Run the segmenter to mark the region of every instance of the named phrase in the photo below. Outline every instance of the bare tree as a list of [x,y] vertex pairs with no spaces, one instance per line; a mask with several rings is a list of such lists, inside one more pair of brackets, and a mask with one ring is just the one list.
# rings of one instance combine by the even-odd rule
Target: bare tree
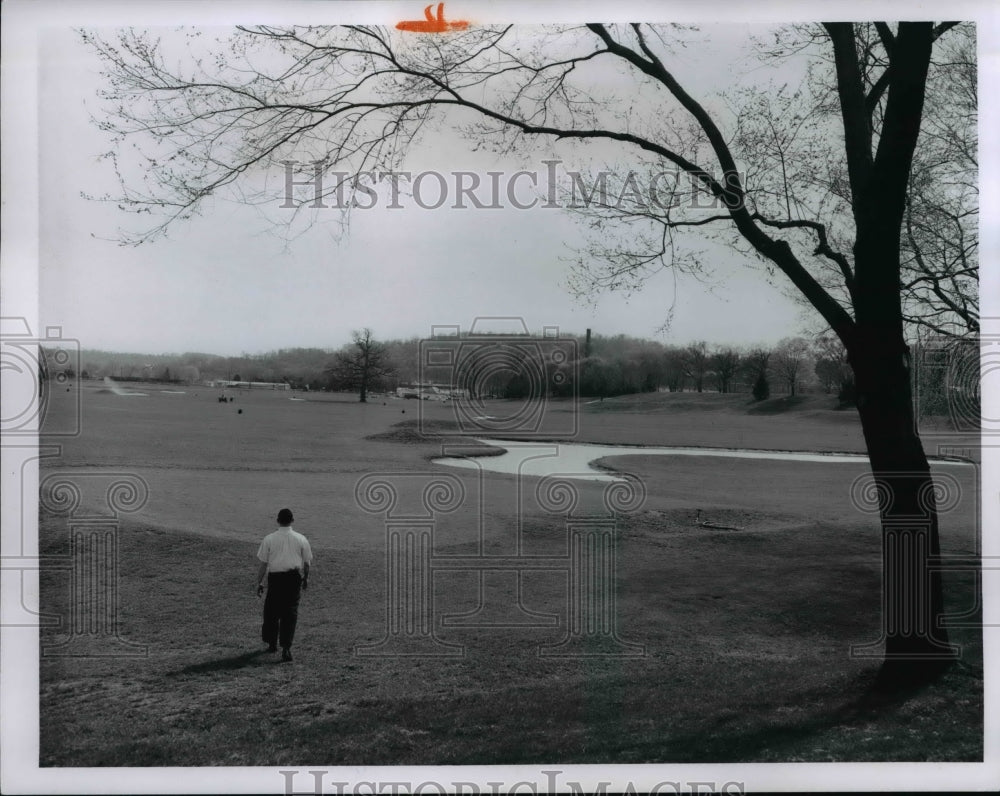
[[703,341],[698,341],[687,346],[683,351],[684,372],[692,381],[698,393],[703,391],[705,377],[709,370],[710,360],[707,344]]
[[733,381],[740,367],[740,355],[736,350],[730,347],[720,347],[711,355],[710,366],[715,375],[719,392],[724,393],[730,392]]
[[979,332],[978,283],[978,150],[976,138],[978,114],[977,76],[974,29],[964,26],[942,42],[942,48],[931,64],[939,79],[929,84],[927,105],[909,185],[902,242],[902,283],[904,314],[908,323],[935,337],[967,338]]
[[846,350],[839,338],[830,334],[822,334],[816,338],[814,345],[814,355],[816,359],[814,370],[824,390],[829,393],[835,386],[838,390],[838,397],[842,405],[854,404],[854,379]]
[[805,371],[806,359],[809,352],[809,345],[803,338],[787,338],[779,342],[771,357],[771,365],[777,378],[784,382],[788,392],[793,397],[796,393],[796,386]]
[[643,392],[654,392],[658,390],[663,378],[662,357],[662,344],[642,341],[639,349],[634,355],[634,361],[638,372],[640,388]]
[[[602,208],[598,233],[605,242],[602,270],[591,252],[585,265],[599,287],[636,288],[650,271],[669,265],[696,271],[698,262],[675,245],[675,235],[716,234],[784,276],[842,340],[855,373],[860,421],[882,501],[886,605],[884,678],[925,677],[956,656],[941,622],[943,607],[940,572],[929,564],[939,553],[938,518],[929,466],[914,424],[903,298],[901,236],[926,105],[943,101],[928,85],[935,46],[957,23],[916,22],[857,24],[842,22],[815,27],[798,54],[831,90],[810,113],[797,113],[796,96],[776,87],[753,95],[774,125],[774,146],[763,150],[731,127],[730,116],[699,100],[678,81],[671,69],[674,45],[695,36],[685,29],[637,24],[538,29],[476,28],[447,35],[412,36],[376,27],[305,28],[243,27],[216,47],[198,44],[197,58],[180,59],[146,34],[124,31],[112,42],[88,32],[83,36],[106,62],[108,113],[101,124],[120,141],[140,135],[143,148],[118,147],[116,158],[135,151],[146,160],[142,179],[123,166],[123,208],[161,213],[144,238],[197,211],[204,198],[238,182],[253,200],[253,171],[306,152],[314,167],[356,176],[393,168],[424,127],[449,119],[474,123],[471,131],[506,146],[530,139],[609,143],[625,156],[684,174],[694,190],[714,199],[717,208],[709,213],[680,201],[688,189],[670,191],[666,202],[629,215]],[[828,165],[826,186],[805,182],[818,163]],[[600,80],[610,72],[631,77],[631,91]],[[775,187],[765,175],[782,175]]]
[[830,394],[833,390],[840,382],[840,371],[838,366],[830,360],[824,359],[817,359],[814,370],[820,385],[825,393]]
[[371,329],[367,328],[352,333],[352,346],[349,350],[338,353],[335,364],[328,370],[329,374],[335,376],[342,387],[359,389],[359,402],[366,402],[369,389],[378,384],[381,379],[393,373],[394,369],[388,359],[388,353],[385,346],[374,340]]
[[[978,298],[977,77],[974,26],[943,23],[933,28],[934,48],[927,64],[926,97],[907,190],[900,260],[900,284],[903,319],[910,339],[922,331],[952,336],[968,335],[978,330]],[[786,232],[809,229],[811,219],[824,217],[822,230],[815,227],[816,280],[845,306],[853,307],[851,260],[840,253],[852,251],[858,230],[855,224],[854,191],[849,165],[842,155],[832,158],[824,140],[829,138],[833,121],[843,121],[842,73],[833,68],[824,44],[830,35],[817,26],[789,26],[759,45],[765,57],[786,60],[790,54],[812,53],[816,57],[800,87],[779,86],[770,97],[744,90],[734,97],[738,113],[735,138],[746,160],[745,195],[757,212],[779,223]],[[878,142],[885,123],[896,34],[886,23],[852,25],[857,67],[850,66],[862,88],[863,104],[857,108],[867,114],[872,142]],[[847,61],[833,57],[834,66],[846,67]],[[849,54],[844,39],[842,55]]]
[[754,397],[757,401],[766,399],[770,394],[768,376],[772,351],[758,346],[748,351],[742,360],[742,369],[749,384]]
[[664,352],[662,356],[663,371],[666,384],[670,392],[680,392],[684,390],[686,375],[686,360],[684,350],[674,347],[669,347]]

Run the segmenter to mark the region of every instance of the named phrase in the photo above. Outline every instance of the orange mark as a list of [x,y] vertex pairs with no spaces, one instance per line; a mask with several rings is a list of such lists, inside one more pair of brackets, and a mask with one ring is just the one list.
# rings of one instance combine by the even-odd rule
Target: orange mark
[[444,17],[444,3],[440,2],[437,7],[437,17],[433,15],[431,11],[433,4],[429,5],[425,8],[425,20],[402,21],[396,24],[396,28],[403,31],[426,33],[439,33],[466,29],[470,23],[462,20],[451,22],[447,22]]

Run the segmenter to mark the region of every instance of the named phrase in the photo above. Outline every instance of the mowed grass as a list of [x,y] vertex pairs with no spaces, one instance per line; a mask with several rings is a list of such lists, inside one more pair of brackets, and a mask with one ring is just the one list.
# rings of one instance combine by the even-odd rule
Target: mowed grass
[[[559,617],[557,626],[468,628],[440,624],[440,616],[474,610],[480,583],[475,572],[437,572],[432,582],[437,638],[465,649],[462,657],[401,658],[361,656],[355,650],[385,637],[385,518],[361,510],[353,493],[360,478],[373,473],[391,474],[399,484],[440,472],[462,479],[467,502],[435,526],[435,554],[512,553],[520,540],[524,555],[565,555],[566,521],[526,507],[513,478],[443,468],[428,461],[456,436],[452,407],[378,398],[365,407],[349,400],[288,401],[288,394],[242,394],[234,404],[218,404],[212,391],[123,397],[84,388],[82,432],[40,474],[133,473],[149,483],[149,501],[140,511],[119,517],[118,632],[141,653],[131,657],[64,657],[43,653],[41,661],[41,764],[48,766],[119,766],[925,760],[982,760],[982,662],[978,586],[971,572],[946,573],[948,609],[964,617],[950,631],[964,657],[938,681],[917,692],[883,696],[871,688],[879,659],[850,657],[849,646],[879,639],[880,538],[877,520],[852,508],[848,494],[863,465],[617,456],[602,463],[634,474],[646,484],[646,502],[619,522],[617,585],[618,638],[646,653],[635,657],[550,657],[537,652],[564,639],[567,615],[567,574],[543,571],[487,576],[486,591],[497,604],[513,605],[519,589],[525,608]],[[550,406],[553,433],[564,433],[575,422],[578,439],[600,442],[823,450],[862,450],[856,420],[813,403],[779,412],[748,414],[745,398],[685,395],[602,404]],[[281,664],[258,643],[261,604],[254,594],[255,548],[283,504],[296,510],[296,526],[313,540],[317,563],[302,605],[293,664]],[[948,468],[963,488],[963,499],[941,519],[944,553],[973,556],[978,550],[977,468]],[[42,572],[42,611],[72,617],[69,574],[53,568]],[[68,553],[68,518],[43,511],[39,530],[42,554]],[[43,645],[65,639],[59,629],[43,629]],[[415,435],[417,412],[436,438]],[[61,395],[53,411],[69,411],[72,403]],[[737,530],[706,529],[697,519]],[[604,487],[580,486],[586,498]],[[82,498],[99,505],[104,493]]]

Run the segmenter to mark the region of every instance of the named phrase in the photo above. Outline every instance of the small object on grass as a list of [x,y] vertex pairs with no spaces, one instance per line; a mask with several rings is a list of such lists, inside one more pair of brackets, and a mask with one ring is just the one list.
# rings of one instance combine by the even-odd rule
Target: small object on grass
[[696,524],[704,528],[724,530],[740,531],[744,528],[713,523],[706,520],[701,520],[701,509],[696,509]]
[[242,414],[242,409],[240,409],[242,408],[238,409],[238,414]]

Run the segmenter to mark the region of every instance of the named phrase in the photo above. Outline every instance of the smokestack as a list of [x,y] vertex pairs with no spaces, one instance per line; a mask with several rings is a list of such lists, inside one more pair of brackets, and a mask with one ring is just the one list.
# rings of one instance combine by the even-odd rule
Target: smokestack
[[586,331],[586,336],[584,352],[584,358],[589,358],[591,351],[591,330],[589,327]]

